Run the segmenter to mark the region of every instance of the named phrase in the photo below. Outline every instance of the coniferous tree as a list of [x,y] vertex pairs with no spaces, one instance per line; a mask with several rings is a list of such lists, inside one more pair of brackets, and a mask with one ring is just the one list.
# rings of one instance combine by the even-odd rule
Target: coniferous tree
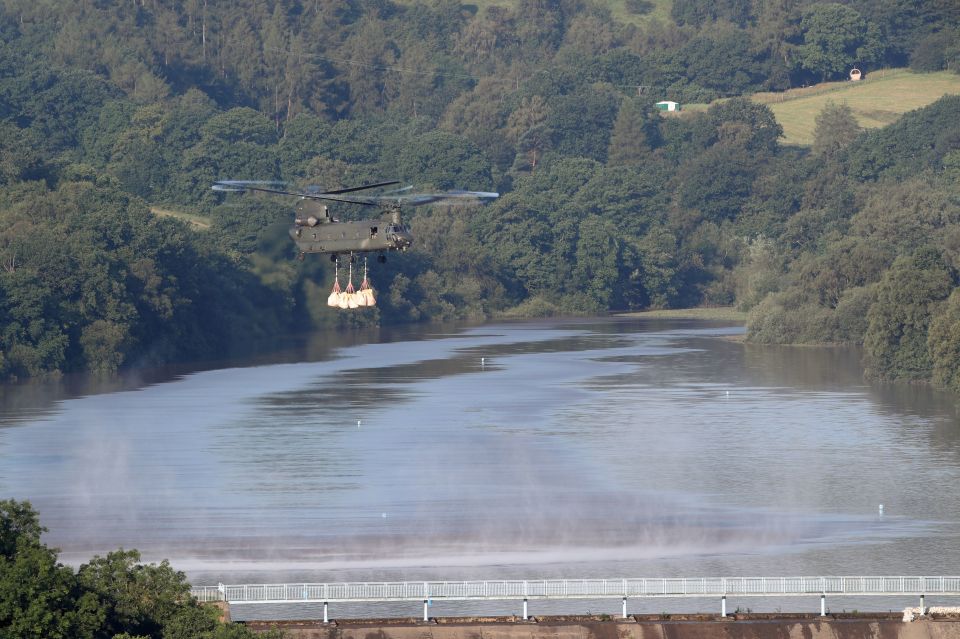
[[650,160],[652,151],[647,132],[650,128],[643,109],[637,100],[628,98],[622,102],[611,134],[607,161],[608,165],[617,166],[638,165]]

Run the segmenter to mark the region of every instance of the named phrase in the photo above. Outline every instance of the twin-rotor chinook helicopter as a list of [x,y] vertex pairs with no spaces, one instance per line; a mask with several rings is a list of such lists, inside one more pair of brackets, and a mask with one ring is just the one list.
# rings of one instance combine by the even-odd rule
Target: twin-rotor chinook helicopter
[[[405,251],[413,243],[413,236],[403,221],[401,207],[439,203],[456,204],[477,203],[498,197],[499,193],[455,190],[440,192],[413,193],[410,186],[373,195],[348,195],[361,191],[396,185],[399,181],[391,181],[335,190],[322,190],[318,187],[308,187],[302,190],[290,190],[286,182],[268,181],[222,180],[214,183],[212,190],[226,192],[238,192],[255,191],[295,197],[299,199],[295,207],[295,219],[288,233],[298,247],[300,260],[308,253],[330,254],[331,261],[338,262],[340,255],[348,255],[352,261],[354,254],[376,252],[379,263],[386,263],[386,253],[390,251]],[[325,201],[330,201],[381,207],[381,218],[353,221],[340,221],[332,216]]]

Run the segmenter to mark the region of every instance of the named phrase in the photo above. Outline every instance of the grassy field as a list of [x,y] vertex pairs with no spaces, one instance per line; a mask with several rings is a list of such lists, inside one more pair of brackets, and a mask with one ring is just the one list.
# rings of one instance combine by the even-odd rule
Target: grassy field
[[687,319],[729,321],[745,323],[747,314],[737,310],[733,307],[697,307],[699,308],[655,310],[621,314],[627,316],[634,317],[660,319]]
[[150,211],[155,215],[161,217],[174,217],[186,221],[193,227],[197,229],[207,229],[211,226],[209,220],[201,216],[180,211],[176,211],[157,207],[151,207]]
[[[849,105],[861,126],[868,128],[883,127],[895,121],[904,113],[923,107],[948,94],[960,94],[960,75],[950,72],[918,74],[905,69],[888,69],[871,73],[863,80],[856,82],[844,81],[824,83],[777,93],[758,93],[751,96],[754,101],[768,105],[784,129],[783,143],[802,145],[812,145],[816,118],[828,100]],[[681,113],[663,115],[667,117],[683,117],[684,113],[704,111],[710,106],[706,104],[683,104]]]
[[861,126],[868,128],[882,127],[898,119],[903,113],[928,105],[946,94],[960,94],[960,75],[950,72],[919,74],[900,69],[874,72],[859,82],[831,82],[780,93],[760,93],[753,96],[753,100],[769,105],[784,129],[784,142],[788,144],[808,145],[812,143],[816,118],[828,100],[849,105]]

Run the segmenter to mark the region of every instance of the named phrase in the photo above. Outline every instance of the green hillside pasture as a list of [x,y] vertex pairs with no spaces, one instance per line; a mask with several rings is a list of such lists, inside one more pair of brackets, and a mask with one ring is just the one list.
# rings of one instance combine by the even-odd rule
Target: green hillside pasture
[[950,72],[919,74],[904,70],[875,71],[860,82],[831,82],[780,93],[760,93],[753,96],[754,100],[769,106],[784,129],[784,142],[788,144],[812,145],[816,118],[828,100],[848,104],[862,127],[871,128],[886,126],[899,118],[903,113],[923,107],[948,94],[960,94],[960,75]]
[[168,209],[157,207],[151,207],[150,210],[154,215],[161,217],[173,217],[184,221],[190,224],[194,229],[205,230],[210,228],[210,221],[206,218],[199,215]]

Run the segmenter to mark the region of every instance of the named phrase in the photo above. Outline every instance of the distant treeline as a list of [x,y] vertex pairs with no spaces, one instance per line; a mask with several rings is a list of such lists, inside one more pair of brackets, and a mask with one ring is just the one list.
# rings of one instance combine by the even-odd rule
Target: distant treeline
[[[929,379],[957,388],[955,345],[960,305],[951,295],[956,285],[960,154],[960,98],[947,98],[882,130],[862,133],[844,105],[831,105],[820,115],[813,149],[781,146],[780,129],[769,109],[736,96],[844,76],[849,69],[911,64],[917,70],[960,69],[960,5],[952,1],[815,3],[792,0],[674,0],[669,23],[644,17],[650,3],[627,2],[628,15],[613,16],[603,1],[536,0],[468,5],[451,0],[222,2],[158,0],[0,0],[0,378],[17,378],[228,354],[254,340],[294,330],[376,323],[728,304],[751,310],[750,339],[767,342],[863,342],[870,373],[880,378]],[[396,177],[423,187],[497,190],[504,194],[495,204],[475,209],[412,209],[415,250],[372,269],[380,306],[346,314],[325,307],[333,270],[324,258],[297,263],[284,231],[292,203],[268,197],[217,195],[209,185],[221,178],[278,179],[333,188]],[[731,97],[700,113],[662,118],[652,104],[663,97],[685,102]],[[174,217],[152,215],[151,207],[203,217],[211,226],[201,231]],[[338,206],[343,218],[362,213]]]

